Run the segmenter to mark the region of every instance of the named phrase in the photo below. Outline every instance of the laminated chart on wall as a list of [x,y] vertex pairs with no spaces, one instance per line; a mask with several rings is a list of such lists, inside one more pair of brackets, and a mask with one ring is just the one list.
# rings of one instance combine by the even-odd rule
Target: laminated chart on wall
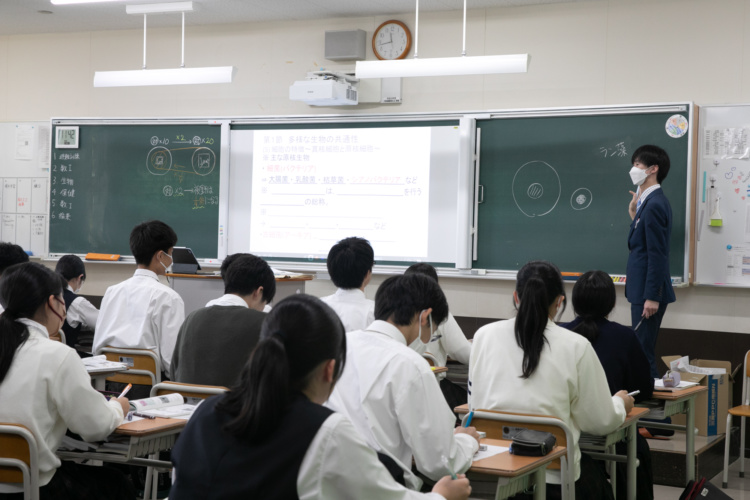
[[155,219],[165,222],[177,232],[179,245],[190,247],[198,258],[216,258],[218,253],[220,150],[220,126],[192,124],[168,125],[139,124],[126,125],[97,124],[80,126],[80,143],[78,149],[53,148],[50,178],[50,253],[115,253],[130,256],[129,233],[137,224]]
[[32,251],[34,255],[42,255],[46,254],[47,230],[47,211],[48,201],[47,192],[48,178],[0,178],[2,189],[0,193],[0,238],[3,242],[10,242],[20,245],[23,249]]
[[750,105],[724,105],[720,106],[705,106],[701,108],[698,175],[696,190],[696,284],[709,285],[750,286]]

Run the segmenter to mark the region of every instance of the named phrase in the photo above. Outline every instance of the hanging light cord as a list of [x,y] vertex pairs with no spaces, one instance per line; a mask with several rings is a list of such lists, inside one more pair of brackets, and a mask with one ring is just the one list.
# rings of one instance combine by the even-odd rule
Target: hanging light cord
[[416,0],[416,10],[415,33],[415,42],[414,59],[418,59],[418,46],[419,24],[419,0]]
[[462,56],[466,56],[466,37],[467,15],[467,0],[464,0],[463,19],[463,39]]

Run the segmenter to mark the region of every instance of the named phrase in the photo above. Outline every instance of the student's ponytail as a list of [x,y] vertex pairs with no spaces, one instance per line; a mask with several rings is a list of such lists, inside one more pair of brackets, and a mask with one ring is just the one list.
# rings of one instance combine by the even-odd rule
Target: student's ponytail
[[41,264],[28,262],[9,267],[4,272],[0,281],[0,302],[6,310],[0,315],[0,384],[2,383],[10,369],[14,357],[19,347],[29,339],[29,333],[27,327],[16,320],[23,318],[31,319],[35,316],[39,309],[45,305],[51,295],[57,296],[62,293],[62,278]]
[[339,318],[331,308],[315,297],[301,294],[288,297],[277,304],[267,316],[261,329],[261,339],[244,368],[236,385],[217,406],[218,410],[225,412],[233,418],[223,427],[228,433],[254,443],[260,442],[276,429],[288,404],[307,387],[312,376],[321,363],[331,359],[335,359],[334,380],[341,374],[345,362],[346,346],[345,330]]
[[574,311],[580,322],[572,329],[586,338],[593,344],[599,336],[599,327],[596,323],[605,319],[614,308],[616,300],[616,291],[611,277],[602,271],[590,271],[583,274],[578,280],[573,288],[572,299]]
[[552,263],[541,261],[528,262],[517,274],[516,293],[519,299],[518,312],[514,326],[516,341],[524,353],[522,368],[522,378],[529,378],[537,368],[546,339],[544,332],[549,319],[549,310],[559,296],[565,296],[562,280],[559,270]]

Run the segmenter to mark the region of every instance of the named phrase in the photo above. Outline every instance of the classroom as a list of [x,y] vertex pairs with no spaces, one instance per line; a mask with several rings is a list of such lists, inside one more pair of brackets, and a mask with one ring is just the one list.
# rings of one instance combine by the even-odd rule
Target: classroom
[[[421,77],[403,79],[401,104],[364,104],[354,107],[315,107],[289,99],[289,85],[312,70],[351,70],[353,62],[324,59],[324,31],[362,29],[370,35],[384,20],[399,19],[414,29],[414,4],[399,2],[294,2],[294,9],[267,0],[241,6],[245,2],[195,0],[201,8],[187,16],[185,46],[187,66],[235,66],[238,71],[232,84],[107,88],[92,87],[93,72],[141,68],[143,37],[142,18],[125,14],[124,1],[96,7],[51,5],[48,0],[3,0],[0,5],[0,123],[38,122],[63,117],[130,118],[159,118],[451,112],[686,102],[702,105],[750,103],[750,0],[587,0],[485,0],[468,2],[466,46],[469,55],[529,53],[529,72],[506,75]],[[664,317],[656,356],[678,354],[698,358],[730,361],[733,367],[740,365],[749,346],[750,290],[743,288],[693,286],[675,288],[676,299]],[[440,280],[452,312],[468,335],[491,321],[514,317],[513,281],[449,276]],[[422,2],[419,18],[419,57],[458,57],[461,49],[462,15],[459,2]],[[179,17],[150,16],[148,32],[149,68],[169,68],[179,66]],[[102,296],[108,287],[132,276],[130,265],[87,263],[86,295]],[[628,325],[631,313],[621,285],[617,287],[617,306],[609,319]],[[336,288],[327,278],[307,282],[305,292],[321,297],[333,293]],[[630,185],[625,160],[621,180],[623,212],[627,209]],[[387,276],[375,273],[365,293],[370,299]],[[569,306],[561,319],[570,322],[575,315]],[[368,42],[367,60],[375,58]],[[739,388],[735,387],[734,404],[738,404]],[[627,229],[623,229],[622,244],[626,245]],[[565,284],[569,296],[572,283]]]

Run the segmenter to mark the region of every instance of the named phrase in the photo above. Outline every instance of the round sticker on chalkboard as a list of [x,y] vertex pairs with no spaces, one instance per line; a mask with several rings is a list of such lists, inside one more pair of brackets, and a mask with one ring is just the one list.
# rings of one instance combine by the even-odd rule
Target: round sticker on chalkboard
[[669,136],[673,138],[679,138],[683,136],[687,133],[688,129],[688,123],[687,119],[683,115],[675,114],[668,119],[665,126],[666,131]]

